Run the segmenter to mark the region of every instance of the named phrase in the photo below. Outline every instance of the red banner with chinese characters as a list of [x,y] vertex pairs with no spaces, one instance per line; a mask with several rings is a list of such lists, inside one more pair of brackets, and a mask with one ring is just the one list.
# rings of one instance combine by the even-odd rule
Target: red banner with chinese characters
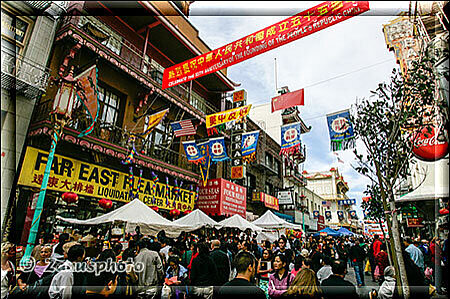
[[327,1],[322,3],[254,33],[244,37],[224,46],[191,59],[175,65],[164,70],[162,88],[164,89],[178,85],[201,77],[246,60],[250,58],[291,42],[326,28],[360,14],[369,10],[369,1]]
[[209,180],[205,187],[200,187],[198,200],[197,202],[198,208],[208,214],[225,215],[232,215],[237,214],[245,218],[246,216],[246,188],[223,179],[217,179]]

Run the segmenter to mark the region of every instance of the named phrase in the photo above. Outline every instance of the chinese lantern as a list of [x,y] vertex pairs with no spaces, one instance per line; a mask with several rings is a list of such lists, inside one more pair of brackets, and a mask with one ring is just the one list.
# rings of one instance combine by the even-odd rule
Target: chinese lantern
[[112,202],[111,200],[105,198],[101,198],[103,199],[99,200],[99,206],[105,209],[109,209],[111,208],[113,203]]
[[449,210],[447,208],[443,208],[439,210],[439,212],[442,216],[443,215],[449,214]]
[[70,192],[66,192],[64,193],[63,193],[61,197],[62,197],[63,201],[64,201],[69,204],[72,203],[74,203],[78,201],[78,195],[76,193]]
[[156,212],[160,211],[158,210],[160,209],[156,206],[154,206],[150,208]]
[[172,209],[170,212],[170,216],[172,217],[176,217],[180,215],[180,211],[177,209]]

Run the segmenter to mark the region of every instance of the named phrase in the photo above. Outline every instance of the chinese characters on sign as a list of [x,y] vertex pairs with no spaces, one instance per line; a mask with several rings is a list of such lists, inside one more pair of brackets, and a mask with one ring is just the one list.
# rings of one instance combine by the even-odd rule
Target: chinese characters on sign
[[[133,198],[129,198],[128,174],[96,165],[87,163],[67,157],[55,155],[52,166],[47,187],[50,190],[62,192],[72,192],[89,197],[105,198],[116,201],[128,202]],[[172,209],[173,205],[167,207],[166,200],[167,197],[172,204],[175,200],[176,208],[181,211],[193,210],[196,193],[188,190],[182,189],[177,193],[172,191],[176,187],[160,183],[156,183],[151,180],[142,178],[141,183],[141,192],[139,192],[139,199],[149,206],[157,206],[162,209]],[[40,188],[42,183],[42,179],[47,161],[48,153],[28,146],[24,160],[24,165],[30,165],[30,167],[23,167],[17,184],[21,185]],[[132,188],[134,193],[140,188],[138,180],[134,180]]]
[[223,124],[228,122],[240,120],[241,119],[248,115],[251,107],[251,104],[245,106],[224,111],[209,115],[206,118],[206,128],[209,128]]
[[326,28],[369,10],[369,1],[327,1],[322,3],[279,22],[212,51],[208,52],[186,61],[165,69],[163,76],[163,89],[175,86],[215,72],[248,59]]

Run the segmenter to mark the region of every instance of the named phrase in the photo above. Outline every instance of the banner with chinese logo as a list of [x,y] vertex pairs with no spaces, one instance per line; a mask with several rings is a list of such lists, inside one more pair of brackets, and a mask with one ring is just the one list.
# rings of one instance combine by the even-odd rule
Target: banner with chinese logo
[[217,138],[213,138],[209,140],[209,153],[212,161],[216,162],[228,160],[230,158],[227,156],[224,137],[219,137]]
[[[128,180],[129,175],[125,173],[97,165],[84,162],[71,158],[55,154],[46,189],[59,192],[73,192],[79,195],[89,198],[104,198],[115,201],[124,202],[130,202],[133,198],[129,197],[130,186]],[[179,188],[179,192],[174,192],[175,186],[167,185],[142,177],[140,184],[138,180],[133,180],[131,186],[132,193],[138,195],[139,199],[149,206],[156,206],[161,209],[172,209],[175,201],[175,207],[181,211],[193,210],[196,196],[196,192]],[[49,153],[32,147],[27,147],[23,164],[30,167],[23,167],[20,174],[18,182],[19,185],[32,187],[40,189]]]
[[200,151],[202,156],[206,158],[205,159],[200,161],[200,170],[202,178],[203,186],[206,186],[207,181],[209,176],[209,172],[211,159],[209,152],[209,141],[201,143],[200,142],[197,146]]
[[342,211],[337,211],[337,215],[339,219],[345,218],[344,217],[344,212]]
[[76,92],[77,98],[83,105],[87,112],[87,114],[91,120],[91,123],[88,128],[87,128],[78,135],[78,137],[82,137],[90,134],[93,130],[98,117],[99,111],[99,103],[97,86],[98,82],[98,71],[96,65],[92,66],[74,78],[76,80],[79,87]]
[[182,142],[186,155],[188,161],[197,164],[201,162],[206,159],[206,158],[199,149],[195,141],[185,141],[187,142]]
[[350,120],[350,114],[348,109],[335,113],[327,114],[327,120],[330,138],[332,151],[345,150],[350,149],[355,147],[355,137],[352,124]]
[[330,220],[332,217],[331,211],[325,211],[325,218],[328,220]]
[[225,111],[220,112],[210,115],[206,116],[206,128],[208,129],[212,127],[224,124],[228,122],[240,120],[248,115],[252,104],[241,107],[232,109]]
[[218,71],[273,49],[304,37],[360,14],[369,10],[369,1],[326,1],[256,32],[221,47],[165,69],[163,75],[163,83],[162,88],[164,89],[178,85]]
[[166,114],[169,110],[169,108],[167,108],[167,109],[142,118],[142,124],[141,129],[137,132],[131,132],[131,134],[142,138],[146,138],[152,131],[164,118]]
[[256,152],[259,135],[260,131],[256,131],[244,133],[242,135],[242,140],[241,149],[242,157],[244,161],[249,162],[254,160],[256,156]]
[[318,210],[314,210],[313,213],[313,218],[317,219],[318,218],[320,214]]
[[351,219],[357,219],[357,214],[355,210],[350,210],[349,213]]
[[301,122],[296,122],[298,123],[294,123],[281,126],[281,148],[280,155],[292,155],[300,151],[301,143],[300,135],[301,133]]

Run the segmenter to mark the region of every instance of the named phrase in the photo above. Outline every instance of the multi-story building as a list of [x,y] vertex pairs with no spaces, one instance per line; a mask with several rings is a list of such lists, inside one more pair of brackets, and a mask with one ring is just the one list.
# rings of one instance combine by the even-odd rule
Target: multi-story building
[[16,191],[12,188],[22,155],[26,135],[30,122],[31,116],[37,100],[45,91],[50,72],[47,66],[58,22],[58,17],[65,9],[65,1],[2,1],[1,6],[2,29],[1,40],[1,120],[2,124],[1,151],[2,169],[1,178],[1,217],[2,235],[7,226],[6,219],[11,223],[13,219],[11,212],[11,206],[14,202]]
[[[330,227],[333,228],[345,227],[356,232],[359,228],[358,222],[356,218],[352,218],[350,211],[354,210],[352,206],[356,204],[356,199],[349,199],[346,193],[349,191],[349,187],[337,168],[332,168],[328,171],[322,171],[318,172],[304,171],[303,174],[306,178],[307,182],[307,188],[320,196],[324,202],[323,204],[324,208],[323,213],[325,217],[325,224]],[[315,206],[315,210],[320,210]]]
[[[169,123],[190,118],[197,127],[197,133],[192,139],[200,140],[206,137],[205,116],[225,109],[225,93],[234,90],[233,82],[226,77],[226,69],[187,83],[162,90],[162,75],[165,68],[212,50],[199,38],[197,29],[188,21],[189,2],[139,2],[131,1],[124,7],[122,2],[107,2],[73,1],[69,7],[58,28],[49,65],[52,76],[57,77],[61,65],[69,56],[67,68],[75,67],[75,75],[95,65],[97,70],[100,109],[93,133],[79,138],[80,132],[87,128],[90,122],[80,103],[75,103],[72,119],[65,127],[60,141],[57,146],[41,219],[41,231],[59,230],[56,215],[86,219],[106,212],[99,205],[99,200],[105,198],[112,201],[115,208],[130,201],[128,179],[134,175],[134,192],[139,189],[139,198],[148,205],[159,207],[160,213],[167,213],[175,207],[182,212],[194,209],[194,191],[201,179],[198,166],[188,163],[181,143],[188,137],[174,138]],[[56,91],[56,87],[48,86],[45,95],[40,98],[33,115],[27,138],[27,153],[23,159],[22,172],[18,180],[17,189],[19,193],[16,226],[24,229],[17,242],[26,240],[42,176],[51,139],[52,124],[49,117]],[[130,133],[145,129],[144,120],[146,115],[166,109],[170,109],[162,121],[145,139],[137,138],[135,142],[136,150],[134,169],[123,163],[131,150]],[[224,174],[222,162],[211,166],[210,178],[222,178]],[[67,203],[62,200],[62,194],[69,191],[76,192],[79,196],[77,203]],[[162,194],[182,182],[181,195],[175,199],[172,195]],[[156,174],[159,180],[156,191],[148,190],[149,183]],[[141,191],[136,185],[141,172],[143,184]]]
[[[436,217],[437,211],[448,203],[449,187],[448,165],[449,161],[448,150],[448,110],[444,109],[442,114],[432,114],[433,117],[425,119],[426,124],[434,127],[434,136],[429,136],[423,140],[420,151],[412,151],[416,154],[410,162],[410,174],[401,184],[396,193],[396,205],[401,209],[412,203],[420,202],[417,215],[402,213],[409,216],[403,217],[401,221],[403,230],[417,235],[432,236],[437,231],[442,233],[446,229],[448,222],[448,216]],[[419,59],[426,54],[430,54],[434,61],[433,67],[437,75],[436,82],[435,96],[436,102],[448,107],[448,98],[449,90],[448,77],[443,74],[448,71],[449,63],[448,51],[449,23],[445,10],[446,5],[448,10],[448,1],[411,1],[410,10],[407,15],[395,19],[383,26],[386,42],[390,50],[394,52],[395,58],[400,65],[403,75],[407,75],[412,61]],[[416,217],[415,222],[419,219],[419,223],[412,224],[410,217]],[[437,111],[436,107],[429,106],[430,111]]]

